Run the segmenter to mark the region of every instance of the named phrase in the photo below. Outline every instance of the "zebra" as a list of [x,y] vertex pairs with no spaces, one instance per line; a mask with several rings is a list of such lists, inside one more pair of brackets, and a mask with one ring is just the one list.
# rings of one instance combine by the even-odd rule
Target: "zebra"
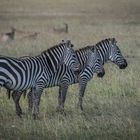
[[[103,66],[107,61],[110,61],[114,63],[121,69],[125,69],[128,65],[126,60],[122,54],[118,46],[117,47],[117,42],[115,38],[109,38],[102,40],[95,45],[91,45],[90,47],[96,48],[98,52],[98,53],[100,56],[102,63]],[[80,77],[79,83],[80,87],[79,98],[78,106],[79,106],[82,111],[83,109],[83,108],[82,104],[85,91],[87,84],[89,80],[89,77],[86,76],[86,73],[80,73],[81,76]]]
[[[97,50],[96,56],[97,55],[99,55],[98,60],[99,61],[101,61],[101,64],[99,65],[103,65],[109,60],[114,63],[121,69],[125,69],[127,66],[128,65],[126,60],[123,56],[118,46],[117,47],[117,42],[115,38],[108,38],[99,42],[95,45],[88,46],[85,48],[93,48]],[[85,66],[80,69],[82,69],[78,75],[78,77],[72,84],[79,83],[79,100],[78,105],[83,112],[83,107],[82,102],[83,104],[83,99],[87,84],[92,78],[94,73],[94,69],[92,69],[93,59],[87,59],[90,60],[88,66],[86,62],[84,61],[83,61],[85,56],[84,53],[85,53],[84,51],[76,50],[76,54],[80,64],[80,66]],[[105,73],[105,71],[101,73],[98,73],[98,77],[103,77]],[[96,61],[95,65],[100,63]],[[97,69],[99,66],[98,64],[98,66]],[[59,98],[58,101],[59,103]],[[84,65],[86,64],[86,66]],[[97,59],[97,56],[96,57]]]
[[[2,86],[8,89],[15,91],[22,91],[33,88],[32,89],[33,108],[32,113],[34,117],[35,118],[36,118],[38,113],[39,113],[39,104],[40,98],[44,88],[48,83],[51,77],[63,63],[65,64],[73,70],[77,70],[79,67],[79,63],[74,50],[73,49],[73,44],[68,40],[65,42],[59,43],[59,44],[45,51],[43,51],[40,55],[23,59],[11,58],[13,57],[0,56],[0,86]],[[20,116],[20,112],[18,115]]]
[[[64,103],[66,98],[66,94],[68,89],[68,86],[74,83],[76,83],[80,80],[78,80],[79,76],[78,75],[80,71],[78,72],[76,72],[72,70],[67,66],[64,63],[58,70],[50,79],[51,79],[48,83],[48,84],[45,88],[49,87],[58,86],[59,86],[58,104],[57,111],[62,113],[65,114],[64,109]],[[75,51],[76,55],[79,57],[80,66],[80,70],[82,70],[82,72],[89,73],[87,76],[93,75],[93,73],[97,73],[99,77],[103,77],[105,73],[104,68],[103,68],[100,56],[97,51],[96,48],[90,47],[88,46],[81,49]],[[14,100],[17,100],[17,102],[15,102],[16,106],[18,106],[20,109],[19,103],[19,99],[22,93],[17,93],[19,94],[13,93],[12,92],[12,96]],[[28,94],[29,111],[32,107],[32,88],[31,90]]]
[[[100,56],[102,65],[103,65],[108,61],[110,61],[116,64],[121,69],[125,69],[127,66],[128,65],[126,59],[124,59],[124,58],[118,46],[117,47],[117,42],[115,38],[109,38],[102,40],[95,45],[91,45],[87,47],[84,49],[76,50],[76,54],[82,70],[81,71],[77,76],[76,80],[74,80],[72,84],[79,83],[79,98],[78,105],[82,111],[83,109],[83,108],[82,104],[85,91],[88,82],[93,76],[93,72],[92,70],[88,70],[88,66],[87,68],[84,67],[85,63],[86,65],[85,56],[87,56],[86,52],[87,48],[96,48],[97,51]],[[61,90],[59,88],[59,92],[58,103],[59,103],[61,92],[60,92]],[[97,75],[99,76],[103,76],[103,72],[101,75],[101,73]],[[82,67],[83,65],[83,69]],[[30,102],[29,104],[31,104]]]

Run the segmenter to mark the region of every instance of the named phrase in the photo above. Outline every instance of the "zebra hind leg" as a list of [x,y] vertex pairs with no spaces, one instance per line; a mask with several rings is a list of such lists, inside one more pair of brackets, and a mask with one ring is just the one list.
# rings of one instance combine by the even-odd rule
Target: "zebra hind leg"
[[83,104],[82,106],[83,102],[83,99],[86,87],[87,83],[83,83],[85,84],[80,84],[79,97],[79,101],[78,105],[80,108],[82,112],[83,110]]
[[9,100],[11,96],[11,90],[9,89],[8,88],[6,93],[8,97]]
[[20,98],[22,94],[22,92],[19,92],[13,91],[12,96],[13,99],[15,104],[16,109],[16,113],[20,118],[22,114],[22,110],[19,103]]
[[38,113],[39,115],[39,107],[41,95],[43,90],[37,90],[37,88],[32,88],[32,106],[33,104],[32,108],[33,106],[32,110],[33,118],[35,119],[39,118]]
[[61,108],[60,110],[61,106],[61,87],[59,85],[59,90],[58,101],[58,105],[56,109],[56,112],[60,112]]
[[64,86],[60,86],[59,89],[58,103],[57,111],[64,115],[66,115],[65,111],[64,110],[64,105],[66,97],[67,89],[68,91],[68,86],[66,85],[62,85]]
[[28,96],[27,94],[28,100],[28,111],[31,112],[33,107],[32,95],[32,91],[33,90],[29,91]]

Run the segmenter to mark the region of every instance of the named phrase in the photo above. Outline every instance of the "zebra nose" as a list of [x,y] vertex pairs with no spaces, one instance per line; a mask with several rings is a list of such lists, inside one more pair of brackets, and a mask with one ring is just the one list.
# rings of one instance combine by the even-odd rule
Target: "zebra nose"
[[128,65],[126,60],[124,58],[124,63],[118,67],[121,69],[125,69]]
[[98,73],[97,76],[101,78],[105,75],[105,70],[103,68],[103,71]]
[[125,67],[129,66],[128,65],[127,61],[124,59]]

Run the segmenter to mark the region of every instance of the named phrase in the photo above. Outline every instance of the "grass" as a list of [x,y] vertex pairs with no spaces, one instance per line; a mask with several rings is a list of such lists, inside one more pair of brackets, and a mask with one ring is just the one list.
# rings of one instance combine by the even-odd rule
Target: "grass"
[[[0,96],[0,140],[11,140],[15,139],[20,140],[32,139],[39,140],[72,140],[70,139],[80,140],[138,140],[140,136],[139,132],[140,128],[140,89],[139,85],[140,81],[140,39],[140,22],[139,1],[137,0],[132,1],[130,0],[116,1],[108,0],[104,2],[100,0],[86,0],[88,1],[80,0],[73,1],[67,0],[62,0],[58,1],[54,0],[49,1],[37,0],[23,0],[19,1],[15,0],[10,1],[6,0],[0,3],[0,32],[7,32],[10,26],[13,26],[20,30],[31,33],[36,31],[37,32],[41,32],[36,40],[28,39],[29,38],[23,39],[24,34],[16,32],[15,40],[5,43],[0,41],[0,54],[4,55],[17,57],[27,55],[35,55],[59,42],[63,39],[71,39],[76,49],[83,47],[90,44],[94,44],[103,39],[111,37],[115,37],[121,50],[128,62],[128,68],[125,70],[120,70],[118,67],[111,63],[105,64],[106,74],[103,79],[100,79],[95,76],[89,83],[86,90],[84,100],[84,112],[82,112],[77,108],[78,96],[78,85],[73,85],[69,87],[67,98],[65,105],[66,116],[65,117],[55,112],[55,111],[57,105],[58,87],[45,89],[44,93],[42,96],[40,110],[40,119],[35,121],[32,118],[27,109],[27,100],[22,97],[21,100],[21,105],[25,114],[22,119],[18,118],[15,114],[15,108],[12,100],[8,100],[3,87]],[[52,31],[52,27],[62,27],[65,22],[69,24],[69,34],[61,33],[59,34]]]

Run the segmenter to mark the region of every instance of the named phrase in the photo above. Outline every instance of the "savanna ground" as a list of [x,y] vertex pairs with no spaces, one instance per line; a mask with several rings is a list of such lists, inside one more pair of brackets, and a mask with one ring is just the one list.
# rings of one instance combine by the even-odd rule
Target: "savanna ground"
[[[105,64],[106,74],[102,80],[94,76],[94,79],[89,82],[85,95],[84,102],[84,112],[82,112],[76,108],[78,99],[78,85],[72,85],[69,89],[65,105],[66,117],[54,112],[57,105],[58,87],[50,88],[45,90],[41,100],[40,113],[40,119],[35,121],[32,119],[31,115],[28,115],[27,104],[27,99],[21,98],[21,105],[25,114],[21,119],[16,116],[13,101],[7,99],[4,87],[1,91],[0,98],[0,139],[3,140],[37,140],[89,140],[140,140],[140,83],[140,5],[140,0],[105,0],[107,1],[99,0],[36,0],[1,0],[0,5],[0,31],[1,33],[10,31],[10,26],[13,26],[17,29],[30,33],[39,32],[37,39],[23,38],[25,34],[20,32],[16,32],[15,40],[8,42],[0,42],[0,54],[2,55],[18,57],[20,56],[29,55],[33,56],[38,54],[42,51],[58,43],[63,39],[70,39],[75,46],[75,49],[83,47],[87,45],[94,44],[103,39],[111,37],[115,37],[122,52],[128,62],[128,68],[124,70],[120,70],[118,67],[111,63]],[[53,27],[60,28],[64,26],[63,23],[68,23],[69,27],[69,34],[53,32]]]

